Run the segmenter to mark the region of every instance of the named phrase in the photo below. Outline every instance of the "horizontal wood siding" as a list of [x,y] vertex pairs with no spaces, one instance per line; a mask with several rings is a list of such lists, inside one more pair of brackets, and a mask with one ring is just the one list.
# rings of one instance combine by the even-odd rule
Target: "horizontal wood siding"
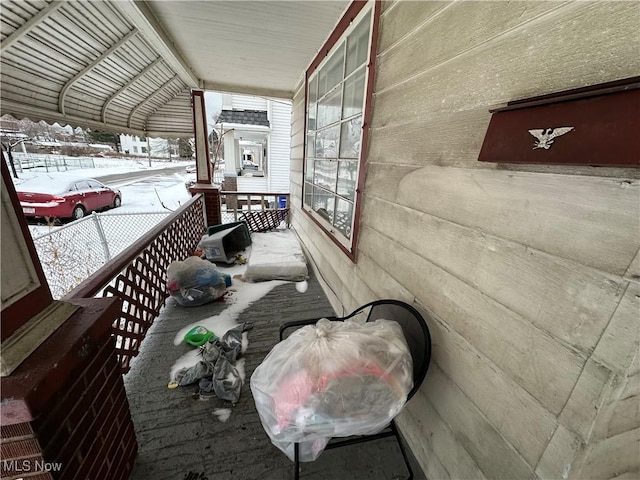
[[582,470],[574,478],[615,479],[625,478],[630,479],[637,478],[640,474],[638,467],[638,452],[640,448],[640,427],[606,439],[594,445],[590,448],[589,457]]
[[637,29],[640,7],[637,2],[397,2],[385,2],[381,20],[371,133],[357,261],[353,264],[300,209],[302,194],[304,86],[294,96],[291,145],[291,188],[294,205],[293,225],[324,282],[335,309],[341,314],[374,298],[393,297],[412,303],[424,312],[433,336],[433,363],[424,385],[397,420],[428,478],[623,478],[638,471],[638,446],[640,375],[638,314],[640,302],[640,173],[631,169],[599,169],[591,167],[547,167],[532,171],[530,166],[482,164],[476,160],[491,116],[489,110],[508,101],[635,76],[640,70]]
[[261,177],[239,176],[237,179],[237,191],[250,193],[253,192],[268,192],[268,182],[266,177]]
[[[550,12],[514,29],[501,33],[499,24],[489,40],[467,48],[463,53],[432,65],[428,57],[413,58],[420,65],[424,65],[420,72],[402,76],[401,80],[383,84],[377,79],[374,126],[408,123],[425,119],[441,113],[453,113],[475,109],[483,109],[509,101],[638,75],[640,68],[636,42],[631,41],[633,34],[627,30],[636,24],[638,6],[636,2],[572,2],[559,5],[555,2],[539,2],[555,7]],[[432,36],[433,22],[413,34],[425,36],[444,48],[464,35],[475,19],[464,16],[451,18],[440,36]],[[503,5],[503,2],[482,2],[483,8],[471,2],[459,2],[459,5],[470,5],[476,9],[483,9],[492,4]],[[414,50],[402,48],[399,44],[396,55],[405,55]],[[378,72],[385,70],[382,51]],[[626,59],[620,62],[613,61],[612,56]],[[401,4],[393,8],[400,11],[405,7]],[[606,64],[606,70],[593,67]],[[538,2],[525,2],[532,5]]]
[[[637,220],[640,180],[616,179],[531,173],[432,167],[424,167],[401,180],[398,186],[397,202],[402,205],[525,244],[558,256],[578,261],[586,265],[619,275],[624,274],[635,256],[640,230]],[[465,195],[466,202],[455,201],[461,195]],[[420,197],[414,197],[419,190]]]

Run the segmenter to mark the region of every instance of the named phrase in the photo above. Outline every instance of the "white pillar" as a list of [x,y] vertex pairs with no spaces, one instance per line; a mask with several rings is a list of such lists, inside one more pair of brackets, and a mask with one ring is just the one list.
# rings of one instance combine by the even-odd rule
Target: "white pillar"
[[242,150],[239,144],[239,140],[235,139],[234,138],[235,156],[236,171],[239,171],[242,167]]
[[236,152],[235,150],[236,146],[234,136],[232,131],[223,135],[224,147],[225,171],[225,175],[231,175],[235,176],[237,174],[236,161]]

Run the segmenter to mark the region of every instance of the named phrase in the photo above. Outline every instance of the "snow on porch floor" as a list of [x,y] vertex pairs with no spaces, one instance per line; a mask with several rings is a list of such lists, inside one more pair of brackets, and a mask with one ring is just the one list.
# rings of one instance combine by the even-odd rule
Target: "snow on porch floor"
[[[146,337],[139,355],[132,363],[132,368],[124,378],[139,447],[137,458],[131,480],[233,480],[293,479],[293,463],[271,443],[260,422],[249,386],[249,377],[277,341],[279,324],[288,321],[333,315],[333,311],[317,280],[311,278],[305,293],[297,292],[294,282],[276,287],[241,313],[238,322],[252,321],[255,327],[248,332],[249,344],[245,354],[246,379],[239,402],[234,406],[215,397],[206,400],[194,399],[195,385],[169,390],[167,385],[171,368],[177,360],[192,348],[186,345],[174,345],[174,337],[185,326],[220,313],[226,308],[223,302],[215,302],[198,307],[182,307],[170,299]],[[387,479],[406,478],[406,472],[399,449],[391,437],[371,442],[323,452],[317,461],[302,464],[301,479]],[[227,422],[222,422],[215,413],[216,409],[232,409]],[[413,467],[416,479],[425,479],[415,461]]]

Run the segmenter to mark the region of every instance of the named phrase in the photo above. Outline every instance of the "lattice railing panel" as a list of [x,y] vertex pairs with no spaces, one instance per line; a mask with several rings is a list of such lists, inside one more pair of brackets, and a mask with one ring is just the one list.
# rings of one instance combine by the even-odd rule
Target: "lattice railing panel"
[[118,265],[111,265],[99,271],[82,285],[70,293],[68,297],[73,298],[93,296],[102,290],[102,295],[119,297],[122,301],[122,315],[113,323],[113,332],[116,337],[116,351],[123,373],[129,370],[131,359],[137,355],[146,333],[157,317],[168,296],[166,288],[166,271],[171,262],[185,259],[196,247],[206,230],[203,197],[198,196],[162,223],[158,227],[112,261]]
[[264,192],[247,192],[221,191],[222,203],[222,223],[227,223],[245,220],[252,232],[263,232],[283,226],[289,226],[290,199],[290,193]]

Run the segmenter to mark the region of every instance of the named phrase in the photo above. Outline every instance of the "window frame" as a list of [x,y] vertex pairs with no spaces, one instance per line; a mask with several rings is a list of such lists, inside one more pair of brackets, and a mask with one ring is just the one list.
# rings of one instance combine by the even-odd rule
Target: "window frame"
[[[302,210],[353,262],[357,260],[357,248],[367,156],[370,124],[372,111],[373,91],[381,2],[373,0],[354,1],[347,9],[338,24],[305,72],[304,96],[304,139],[301,206]],[[363,65],[365,69],[365,79],[359,156],[355,159],[357,163],[357,173],[353,203],[351,237],[347,238],[335,227],[312,208],[305,204],[307,168],[309,96],[310,81],[315,73],[331,60],[333,54],[340,47],[344,48],[347,37],[355,30],[359,23],[370,11],[371,15],[368,56]],[[344,70],[339,85],[344,89],[345,80],[353,77],[362,65],[345,77]],[[335,160],[338,169],[340,165],[340,154],[338,150]],[[336,125],[340,125],[349,121],[341,118]],[[343,60],[343,70],[346,63],[346,47]],[[341,96],[340,108],[345,107]],[[335,87],[331,87],[325,94],[331,91]],[[315,98],[316,106],[319,99]]]

